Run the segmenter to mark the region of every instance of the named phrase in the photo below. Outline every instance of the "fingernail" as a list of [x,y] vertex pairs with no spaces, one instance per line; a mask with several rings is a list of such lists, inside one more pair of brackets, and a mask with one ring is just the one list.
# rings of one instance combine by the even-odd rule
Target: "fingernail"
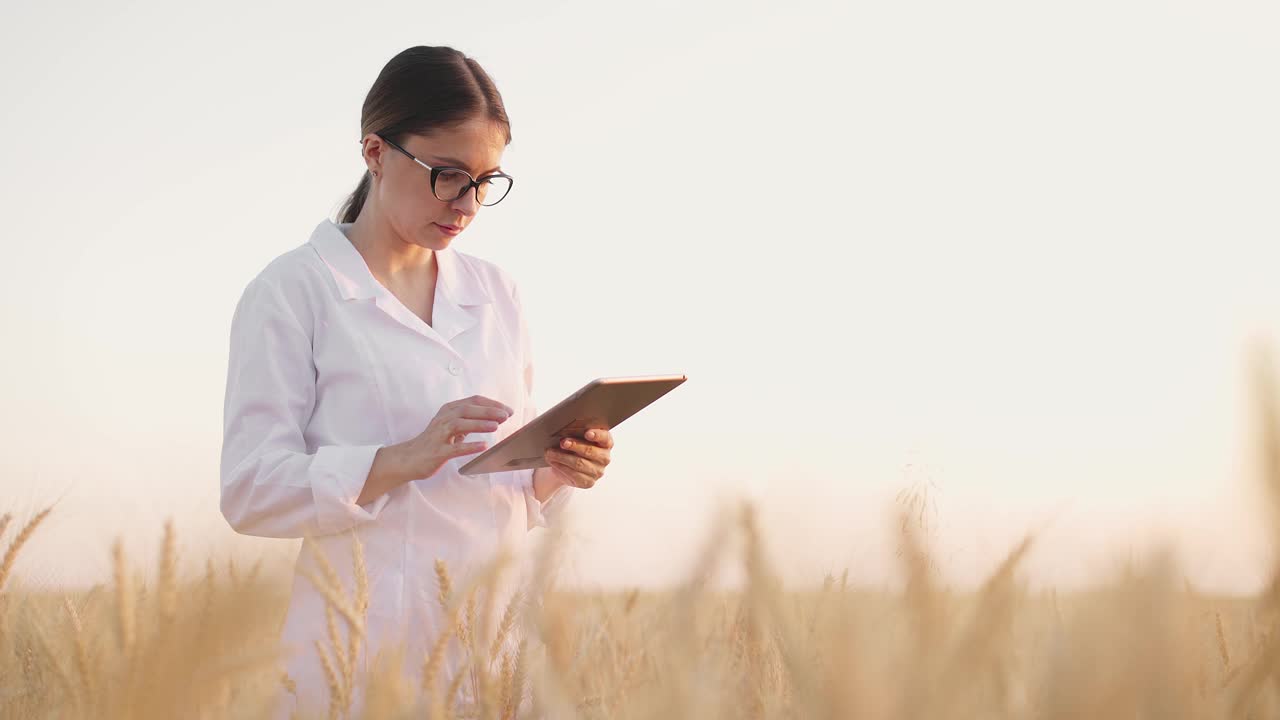
[[570,440],[566,439],[562,441],[562,446],[565,448],[569,448],[572,446],[572,442]]
[[586,434],[587,438],[592,440],[596,439],[596,433],[593,431],[588,431]]

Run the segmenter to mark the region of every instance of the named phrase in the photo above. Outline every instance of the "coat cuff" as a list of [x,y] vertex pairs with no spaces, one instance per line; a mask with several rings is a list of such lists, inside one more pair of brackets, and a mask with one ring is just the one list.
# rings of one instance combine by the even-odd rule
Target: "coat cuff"
[[390,494],[385,494],[364,506],[358,505],[356,501],[365,485],[376,454],[382,445],[350,446],[319,446],[312,463],[314,481],[312,485],[317,517],[317,527],[323,535],[341,532],[361,523],[373,520],[390,500]]
[[571,496],[573,488],[568,485],[563,485],[555,491],[543,502],[538,501],[533,491],[533,479],[534,469],[520,471],[524,476],[521,483],[526,499],[528,530],[537,527],[549,527],[563,511]]

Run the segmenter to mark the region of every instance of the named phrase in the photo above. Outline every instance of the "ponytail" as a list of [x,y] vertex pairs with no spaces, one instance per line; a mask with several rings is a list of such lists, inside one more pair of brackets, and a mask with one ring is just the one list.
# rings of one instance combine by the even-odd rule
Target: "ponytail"
[[338,223],[353,223],[359,215],[368,196],[371,185],[371,174],[366,170],[355,189],[347,199],[338,213]]

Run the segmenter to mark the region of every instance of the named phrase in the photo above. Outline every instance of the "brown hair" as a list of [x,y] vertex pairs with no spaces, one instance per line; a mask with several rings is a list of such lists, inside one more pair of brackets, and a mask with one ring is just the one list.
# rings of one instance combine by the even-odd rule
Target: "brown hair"
[[[378,133],[399,144],[405,135],[428,133],[433,130],[450,128],[477,118],[488,118],[502,129],[506,145],[511,142],[510,124],[502,99],[491,78],[475,60],[449,46],[415,46],[398,53],[383,68],[366,96],[361,113],[361,140],[370,133]],[[338,213],[338,223],[355,222],[367,197],[371,182],[371,174],[367,170]]]

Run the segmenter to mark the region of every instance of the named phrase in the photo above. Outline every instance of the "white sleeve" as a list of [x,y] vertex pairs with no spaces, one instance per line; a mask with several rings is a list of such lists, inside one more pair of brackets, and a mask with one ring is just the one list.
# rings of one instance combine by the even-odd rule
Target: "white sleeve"
[[[549,527],[561,514],[570,501],[574,488],[567,486],[560,487],[545,501],[538,501],[533,490],[533,482],[534,468],[519,471],[526,501],[528,529],[536,527]],[[513,299],[515,303],[518,326],[520,353],[524,364],[522,373],[524,398],[521,427],[533,420],[538,415],[532,392],[534,372],[532,361],[530,335],[519,294],[518,286],[513,285]]]
[[263,537],[288,538],[337,533],[375,518],[391,498],[387,493],[364,506],[356,504],[380,445],[325,445],[309,453],[303,433],[314,409],[316,396],[316,372],[312,352],[312,337],[277,288],[257,277],[246,288],[234,312],[231,325],[228,369],[223,421],[224,431],[220,462],[221,512],[236,532]]

